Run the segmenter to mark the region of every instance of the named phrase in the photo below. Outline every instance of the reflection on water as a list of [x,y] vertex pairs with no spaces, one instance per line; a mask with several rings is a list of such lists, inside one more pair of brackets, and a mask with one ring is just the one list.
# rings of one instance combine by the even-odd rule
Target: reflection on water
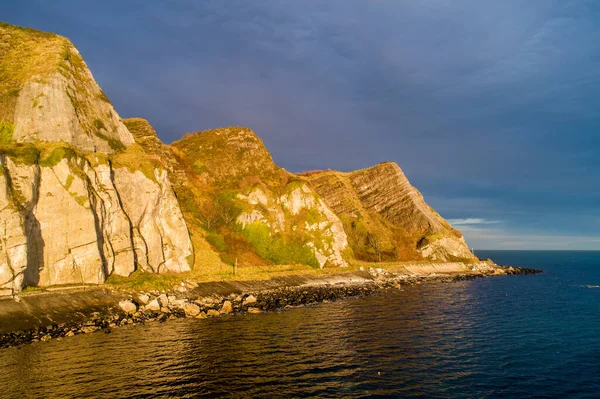
[[[599,316],[589,312],[598,309],[598,290],[585,290],[561,284],[555,273],[539,276],[513,277],[411,287],[405,291],[296,309],[276,314],[247,315],[205,320],[181,320],[115,329],[112,334],[97,333],[0,351],[0,372],[1,397],[13,398],[150,397],[196,397],[200,395],[222,397],[349,397],[425,395],[429,397],[583,396],[596,394],[600,388],[600,345],[598,336]],[[572,296],[582,292],[596,297],[574,302]]]

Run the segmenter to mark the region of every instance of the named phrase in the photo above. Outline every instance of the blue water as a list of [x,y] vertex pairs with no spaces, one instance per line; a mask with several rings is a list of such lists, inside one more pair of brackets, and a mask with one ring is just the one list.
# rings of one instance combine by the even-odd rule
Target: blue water
[[276,313],[238,316],[204,320],[183,320],[116,329],[111,335],[97,333],[0,350],[0,398],[92,398],[199,397],[397,397],[482,398],[600,398],[600,288],[589,288],[600,284],[600,252],[542,252],[478,251],[478,255],[492,258],[499,263],[540,268],[546,271],[542,275],[501,277],[451,283],[424,284],[381,295],[323,304]]

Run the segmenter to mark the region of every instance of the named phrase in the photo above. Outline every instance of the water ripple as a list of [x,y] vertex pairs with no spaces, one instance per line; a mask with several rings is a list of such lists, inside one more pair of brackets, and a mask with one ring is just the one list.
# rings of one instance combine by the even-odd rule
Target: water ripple
[[575,274],[554,258],[532,260],[523,266],[538,267],[542,261],[552,271],[543,275],[480,280],[420,286],[389,294],[325,304],[278,313],[239,316],[205,320],[184,320],[115,329],[109,336],[100,333],[0,350],[1,398],[90,398],[231,397],[235,398],[308,397],[406,397],[419,396],[447,398],[478,397],[597,397],[600,390],[600,297],[595,290],[581,288],[589,281],[600,281],[600,256],[596,255],[585,262],[569,263],[583,269]]

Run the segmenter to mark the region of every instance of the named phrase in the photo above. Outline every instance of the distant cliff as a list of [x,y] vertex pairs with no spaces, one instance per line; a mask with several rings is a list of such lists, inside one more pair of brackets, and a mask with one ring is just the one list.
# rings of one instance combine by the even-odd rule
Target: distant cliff
[[425,202],[420,192],[412,186],[398,165],[394,163],[383,163],[370,168],[349,173],[331,171],[325,172],[309,173],[305,175],[313,189],[324,199],[327,204],[343,221],[352,248],[356,257],[367,260],[417,260],[423,258],[448,261],[475,259],[474,255],[470,252],[461,233],[455,229]]
[[69,284],[101,284],[111,276],[128,276],[137,271],[160,273],[210,270],[214,273],[230,272],[232,264],[240,267],[301,264],[317,267],[343,267],[355,259],[371,261],[415,260],[468,261],[476,259],[469,251],[461,234],[425,203],[420,193],[411,185],[396,164],[386,163],[353,173],[321,172],[297,176],[277,166],[261,140],[247,127],[228,127],[188,134],[171,145],[163,144],[148,121],[138,118],[122,120],[96,82],[82,58],[68,38],[0,23],[0,294],[9,294],[27,287]]

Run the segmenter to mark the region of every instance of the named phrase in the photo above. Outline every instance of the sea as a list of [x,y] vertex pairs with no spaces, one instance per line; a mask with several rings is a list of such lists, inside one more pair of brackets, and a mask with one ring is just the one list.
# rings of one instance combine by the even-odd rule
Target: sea
[[449,283],[428,283],[368,297],[353,298],[272,313],[241,315],[203,320],[185,319],[114,329],[111,334],[95,333],[0,350],[0,398],[185,398],[208,397],[250,398],[389,398],[400,397],[453,398],[600,398],[600,252],[534,251],[476,251],[480,257],[490,258],[501,264],[538,268],[545,272],[538,275],[496,277]]

